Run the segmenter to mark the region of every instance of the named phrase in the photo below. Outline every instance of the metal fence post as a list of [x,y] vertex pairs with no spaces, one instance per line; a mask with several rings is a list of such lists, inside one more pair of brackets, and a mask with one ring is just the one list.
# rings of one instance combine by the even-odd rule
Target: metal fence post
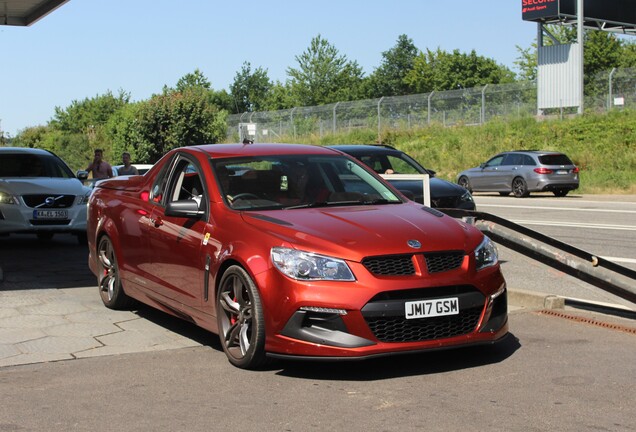
[[432,97],[435,92],[433,90],[428,96],[427,101],[428,119],[427,124],[430,125],[431,121],[431,99]]
[[611,111],[612,107],[613,93],[613,83],[612,78],[613,80],[613,75],[616,71],[616,68],[613,68],[610,73],[609,76],[609,86],[608,105],[608,109],[607,107],[608,112]]
[[488,84],[486,84],[482,90],[482,100],[481,115],[480,124],[484,124],[486,120],[485,101],[485,92],[488,86]]
[[337,129],[336,111],[337,107],[340,103],[340,101],[338,102],[336,102],[333,109],[333,134],[335,134]]
[[293,129],[293,135],[295,139],[296,137],[296,127],[293,118],[294,112],[297,108],[298,107],[293,107],[290,113],[290,119],[291,125]]
[[377,107],[378,121],[378,142],[380,142],[381,134],[381,114],[380,105],[384,98],[384,96],[383,96],[379,99]]

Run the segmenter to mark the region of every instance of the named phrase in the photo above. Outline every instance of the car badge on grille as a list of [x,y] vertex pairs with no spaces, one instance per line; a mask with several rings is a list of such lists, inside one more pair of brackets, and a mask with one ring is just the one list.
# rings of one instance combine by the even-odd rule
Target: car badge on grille
[[45,200],[45,205],[50,207],[51,206],[55,203],[56,199],[53,197],[47,197]]
[[417,249],[421,248],[421,244],[419,241],[411,239],[407,241],[407,245],[412,248]]

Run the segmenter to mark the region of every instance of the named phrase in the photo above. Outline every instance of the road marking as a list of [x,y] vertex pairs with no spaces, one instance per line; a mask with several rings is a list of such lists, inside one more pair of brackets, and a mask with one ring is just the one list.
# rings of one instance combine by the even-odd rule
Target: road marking
[[636,259],[626,258],[614,257],[602,256],[601,258],[605,259],[605,260],[613,262],[622,263],[636,264]]
[[529,206],[506,205],[488,204],[483,204],[477,203],[477,208],[486,207],[491,207],[511,209],[517,209],[548,210],[561,210],[566,211],[589,212],[614,213],[619,213],[636,214],[636,210],[624,210],[602,209],[594,209],[558,207],[551,207]]
[[611,230],[615,230],[636,231],[636,226],[625,225],[603,224],[580,223],[572,222],[549,221],[522,220],[512,219],[512,222],[522,225],[558,226],[564,227],[583,228],[600,229]]

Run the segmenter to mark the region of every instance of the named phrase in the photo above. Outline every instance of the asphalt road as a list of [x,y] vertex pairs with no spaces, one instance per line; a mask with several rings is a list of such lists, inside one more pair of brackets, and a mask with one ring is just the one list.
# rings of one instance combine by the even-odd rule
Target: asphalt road
[[510,315],[512,334],[503,344],[488,348],[470,348],[349,363],[280,362],[265,370],[254,372],[236,369],[229,364],[217,343],[192,348],[0,368],[0,431],[200,431],[223,430],[268,431],[563,431],[636,431],[634,376],[636,372],[636,334],[526,311],[516,311]]
[[[636,270],[636,196],[585,196],[573,194],[563,198],[556,198],[548,194],[534,194],[524,200],[511,197],[501,197],[497,194],[476,194],[475,198],[479,211],[493,214],[507,219],[576,247],[612,261],[619,265]],[[509,286],[518,289],[542,292],[590,301],[621,305],[634,308],[633,304],[593,286],[555,270],[509,249],[499,246],[503,270]]]

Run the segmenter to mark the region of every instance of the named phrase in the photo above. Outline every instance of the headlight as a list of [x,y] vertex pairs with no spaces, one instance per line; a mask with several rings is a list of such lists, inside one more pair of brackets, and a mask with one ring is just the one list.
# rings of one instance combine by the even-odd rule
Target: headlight
[[82,196],[78,196],[78,205],[87,204],[88,204],[91,193],[92,192],[89,192]]
[[17,204],[17,198],[12,195],[9,194],[4,192],[0,192],[0,204]]
[[271,248],[271,260],[275,267],[284,274],[289,277],[298,280],[328,280],[351,281],[356,280],[348,266],[343,260],[288,248],[278,247]]
[[498,252],[496,247],[494,243],[485,235],[484,238],[480,245],[476,248],[475,252],[476,266],[477,270],[481,270],[481,269],[496,265],[498,262]]

